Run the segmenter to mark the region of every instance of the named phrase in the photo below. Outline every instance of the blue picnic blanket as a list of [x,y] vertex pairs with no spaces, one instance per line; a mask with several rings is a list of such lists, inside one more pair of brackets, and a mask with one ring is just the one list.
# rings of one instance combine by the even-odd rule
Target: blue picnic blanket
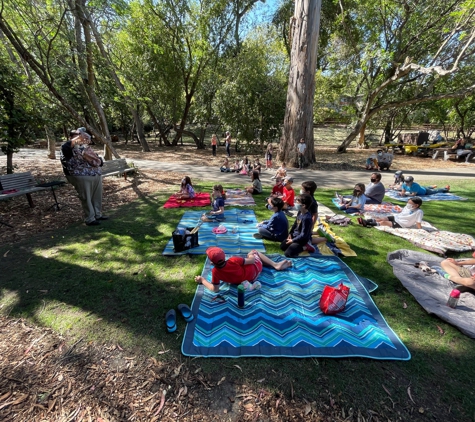
[[[224,283],[220,289],[219,296],[199,285],[191,307],[195,319],[187,325],[182,346],[182,353],[187,356],[220,357],[359,357],[393,360],[410,360],[411,354],[386,322],[356,274],[337,257],[317,257],[294,258],[292,267],[283,271],[277,271],[265,267],[258,279],[262,285],[261,289],[245,292],[245,308],[237,308],[237,287]],[[318,304],[325,285],[338,286],[341,282],[351,289],[345,310],[334,316],[323,315]],[[212,264],[207,260],[201,275],[210,281]],[[280,255],[269,255],[275,262],[285,258]]]
[[[438,194],[420,196],[422,201],[448,201],[467,200],[467,198],[458,196],[451,193],[436,193]],[[385,195],[391,198],[399,201],[406,202],[411,198],[406,196],[399,196],[399,191],[395,190],[387,190]]]
[[[235,255],[243,253],[247,254],[249,251],[254,249],[261,252],[265,252],[265,248],[262,239],[255,239],[252,234],[257,233],[257,220],[253,210],[247,210],[231,208],[225,210],[225,220],[221,222],[204,222],[199,229],[198,234],[198,240],[199,246],[179,252],[174,251],[173,239],[169,240],[162,254],[167,255],[205,254],[207,248],[217,246],[223,249],[226,253]],[[200,221],[203,211],[186,211],[184,214],[177,227],[185,229],[196,226]],[[221,224],[228,230],[225,234],[215,234],[211,230]]]

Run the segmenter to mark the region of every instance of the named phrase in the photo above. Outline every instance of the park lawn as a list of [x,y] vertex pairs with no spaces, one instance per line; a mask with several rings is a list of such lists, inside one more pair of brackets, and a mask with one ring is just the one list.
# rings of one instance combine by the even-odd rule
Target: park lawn
[[[167,334],[164,325],[164,314],[180,303],[191,304],[196,287],[193,277],[200,274],[205,260],[204,256],[165,257],[161,254],[185,209],[162,209],[169,192],[145,198],[116,210],[109,221],[93,228],[78,224],[56,233],[32,238],[21,244],[0,247],[0,313],[14,318],[23,317],[38,325],[49,327],[73,341],[81,338],[96,343],[116,344],[132,352],[155,356],[166,349],[170,352],[160,355],[161,360],[178,358],[183,361],[180,350],[185,324],[179,316],[177,333]],[[456,329],[424,311],[394,276],[386,260],[387,252],[399,249],[418,249],[404,240],[375,230],[354,225],[347,227],[331,227],[358,253],[357,257],[345,258],[345,262],[358,274],[366,276],[379,284],[379,289],[371,295],[385,318],[413,354],[409,362],[376,361],[367,359],[199,359],[203,370],[220,378],[224,376],[236,382],[257,385],[264,389],[319,402],[332,400],[344,408],[380,410],[396,408],[405,413],[403,419],[414,412],[412,420],[430,420],[444,414],[447,420],[470,420],[475,413],[473,378],[475,371],[475,343]],[[438,228],[475,235],[466,202],[423,202],[424,217]],[[475,199],[475,188],[465,181],[451,184],[452,190],[469,199],[471,204]],[[334,191],[317,190],[316,199],[330,206]],[[255,211],[260,221],[270,215],[261,204],[261,198],[257,197]],[[266,242],[268,253],[279,252],[278,245]],[[200,183],[198,190],[211,190],[211,183]]]

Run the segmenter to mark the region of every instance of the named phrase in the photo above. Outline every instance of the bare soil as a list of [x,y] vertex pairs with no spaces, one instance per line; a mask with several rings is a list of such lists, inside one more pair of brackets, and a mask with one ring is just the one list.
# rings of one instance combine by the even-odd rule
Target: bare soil
[[[320,398],[317,402],[269,391],[258,386],[215,378],[202,372],[198,361],[189,360],[167,359],[166,363],[152,357],[137,355],[123,349],[118,345],[98,345],[81,341],[74,343],[47,328],[35,326],[25,320],[0,317],[0,420],[20,422],[43,421],[214,421],[358,421],[399,419],[391,410],[386,416],[372,411],[347,413],[329,396]],[[50,208],[53,200],[50,190],[34,194],[35,207],[30,209],[25,197],[0,202],[0,219],[14,227],[0,226],[0,245],[12,244],[36,235],[48,233],[72,224],[81,224],[80,205],[73,187],[67,184],[56,191],[59,200],[64,210],[58,212]],[[181,174],[156,171],[139,171],[137,175],[127,180],[109,177],[104,180],[104,208],[108,213],[124,204],[176,185]],[[223,149],[219,150],[218,157],[212,157],[209,150],[199,151],[191,147],[168,148],[152,146],[153,152],[146,154],[140,152],[137,145],[119,145],[117,147],[120,154],[130,159],[139,158],[218,167],[224,158]],[[351,150],[346,154],[337,155],[334,148],[320,148],[316,151],[317,161],[313,168],[322,170],[361,169],[369,151]],[[16,172],[31,171],[38,181],[44,182],[63,179],[59,160],[37,160],[15,157]],[[397,155],[394,162],[393,168],[448,168],[458,165],[453,162]],[[4,157],[0,157],[0,167],[5,166]]]

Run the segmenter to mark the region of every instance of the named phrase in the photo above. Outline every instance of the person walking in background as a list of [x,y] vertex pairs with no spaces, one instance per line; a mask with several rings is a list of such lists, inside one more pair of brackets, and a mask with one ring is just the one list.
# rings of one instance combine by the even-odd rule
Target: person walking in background
[[298,160],[299,168],[302,169],[303,169],[305,161],[305,156],[304,156],[306,148],[305,140],[302,138],[301,137],[300,141],[297,146],[298,156]]
[[102,193],[103,195],[101,169],[104,160],[96,154],[90,147],[91,138],[84,127],[70,132],[70,139],[61,146],[61,154],[60,159],[66,179],[74,186],[80,200],[84,215],[85,224],[89,226],[95,226],[100,224],[99,221],[109,219],[102,214]]
[[216,134],[213,134],[211,139],[212,153],[213,156],[216,156],[217,144],[217,138]]
[[266,150],[265,155],[266,165],[265,169],[267,170],[271,170],[272,168],[272,156],[273,150],[272,145],[273,144],[269,143]]
[[226,132],[225,144],[226,152],[228,157],[230,157],[231,140],[231,136],[229,131]]

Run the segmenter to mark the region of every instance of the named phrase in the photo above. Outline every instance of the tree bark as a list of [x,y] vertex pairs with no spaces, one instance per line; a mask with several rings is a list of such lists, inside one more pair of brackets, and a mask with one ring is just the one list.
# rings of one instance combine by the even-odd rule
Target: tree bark
[[53,133],[52,137],[48,127],[49,126],[45,126],[45,131],[47,139],[48,145],[48,154],[47,158],[52,159],[56,159],[55,148],[55,138]]
[[279,152],[279,159],[291,166],[298,166],[297,144],[302,137],[306,143],[305,159],[306,163],[315,163],[315,158],[313,128],[313,100],[315,89],[315,75],[317,56],[317,50],[320,21],[321,0],[296,0],[293,21],[291,59],[284,126]]

